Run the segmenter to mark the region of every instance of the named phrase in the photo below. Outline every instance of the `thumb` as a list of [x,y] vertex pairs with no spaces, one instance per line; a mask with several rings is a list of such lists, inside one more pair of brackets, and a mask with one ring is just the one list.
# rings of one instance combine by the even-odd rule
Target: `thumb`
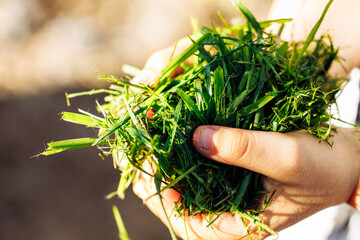
[[244,168],[257,172],[277,180],[283,179],[291,173],[288,171],[295,171],[299,165],[299,143],[293,134],[287,134],[272,132],[257,131],[217,126],[200,126],[195,131],[193,135],[193,142],[194,146],[199,153],[208,158],[219,162]]

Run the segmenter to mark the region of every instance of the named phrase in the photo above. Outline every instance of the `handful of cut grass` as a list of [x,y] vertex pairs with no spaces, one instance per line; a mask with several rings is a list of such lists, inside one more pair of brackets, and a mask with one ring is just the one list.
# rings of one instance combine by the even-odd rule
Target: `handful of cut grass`
[[[201,214],[205,215],[226,212],[239,213],[243,218],[256,222],[259,226],[274,234],[272,230],[257,219],[258,214],[264,211],[274,193],[270,193],[262,208],[258,198],[264,193],[259,174],[248,170],[223,164],[209,160],[197,153],[192,144],[192,134],[196,127],[206,124],[265,131],[288,132],[294,130],[302,130],[330,143],[332,114],[328,112],[329,106],[335,102],[335,95],[338,91],[339,81],[328,77],[328,70],[339,52],[334,47],[330,37],[325,35],[316,40],[314,37],[332,1],[328,3],[321,17],[304,42],[288,42],[281,39],[281,29],[276,33],[266,33],[266,28],[274,23],[283,24],[291,20],[287,19],[258,22],[247,8],[240,1],[232,0],[246,19],[246,25],[230,25],[221,17],[225,27],[202,27],[200,32],[191,37],[192,44],[176,58],[172,59],[162,73],[158,83],[152,88],[144,85],[129,83],[129,76],[121,79],[100,74],[101,78],[116,83],[105,89],[67,95],[68,98],[100,92],[109,94],[105,97],[106,104],[98,105],[101,117],[82,111],[75,113],[64,112],[62,116],[63,120],[99,129],[99,137],[74,139],[49,143],[48,148],[43,154],[48,155],[72,149],[96,145],[104,155],[114,155],[114,162],[122,162],[123,167],[118,189],[115,194],[124,198],[124,192],[141,171],[154,176],[154,180],[159,194],[165,189],[171,188],[181,194],[181,201],[176,204],[176,210],[181,216],[187,211],[189,215]],[[142,168],[143,161],[151,161],[155,168],[155,174],[147,172]],[[173,78],[172,73],[181,66],[183,73]],[[192,56],[194,65],[188,66],[183,62]],[[137,91],[130,90],[135,87]]]

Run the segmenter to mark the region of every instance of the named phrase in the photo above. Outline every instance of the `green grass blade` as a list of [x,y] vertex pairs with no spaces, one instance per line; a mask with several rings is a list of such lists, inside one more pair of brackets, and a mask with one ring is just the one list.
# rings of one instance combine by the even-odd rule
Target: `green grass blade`
[[242,201],[248,187],[250,182],[252,173],[248,171],[245,177],[241,182],[241,186],[239,191],[238,192],[234,201],[233,205],[230,210],[231,212],[235,212],[238,208],[241,202]]
[[172,130],[171,134],[168,138],[168,139],[165,144],[164,148],[168,153],[170,152],[174,141],[175,135],[177,131],[177,126],[179,119],[182,108],[182,102],[180,101],[177,106],[176,105],[175,112],[173,122]]
[[133,169],[133,167],[129,161],[127,161],[124,169],[121,170],[121,175],[117,190],[107,198],[109,199],[112,195],[117,195],[120,199],[124,199],[125,197],[125,192],[133,181],[134,177],[135,178],[137,171]]
[[[103,141],[117,130],[129,122],[131,118],[129,116],[122,120],[119,120],[116,124],[112,125],[110,129],[109,129],[102,135],[93,143],[93,146],[97,145],[101,142]],[[136,115],[141,112],[145,110],[146,108],[145,107],[138,109],[134,114]]]
[[48,143],[48,145],[47,149],[42,153],[38,155],[44,155],[46,156],[62,152],[67,150],[83,148],[92,146],[96,139],[92,138],[76,138],[78,139],[73,139],[57,141]]
[[214,75],[214,98],[216,114],[216,118],[223,115],[225,113],[224,108],[223,110],[225,104],[224,93],[225,88],[224,73],[223,69],[220,67],[218,67],[214,72],[213,77]]
[[203,115],[199,110],[196,105],[192,100],[184,91],[179,88],[176,91],[177,94],[181,97],[185,104],[189,109],[190,111],[194,113],[199,120],[204,124],[207,124],[207,121]]
[[320,18],[317,22],[312,29],[305,42],[302,49],[297,57],[295,64],[295,68],[296,68],[300,61],[310,44],[314,39],[317,32],[327,12],[333,1],[334,0],[329,0]]
[[236,97],[229,105],[227,109],[227,113],[231,113],[234,112],[245,99],[249,94],[252,91],[250,90],[246,90],[242,92],[241,93],[241,94]]
[[160,82],[166,79],[171,76],[178,66],[196,52],[198,47],[197,44],[198,43],[208,40],[211,36],[210,34],[206,34],[202,36],[189,47],[174,59],[172,60],[168,66],[164,68],[161,75]]
[[148,133],[143,127],[138,120],[132,110],[128,104],[127,102],[126,105],[128,112],[129,115],[137,130],[147,138],[151,139],[150,138],[150,137]]
[[268,94],[257,101],[243,108],[239,111],[238,110],[237,115],[241,117],[246,116],[257,111],[263,107],[278,95],[281,92],[274,92]]
[[98,94],[103,93],[111,94],[115,95],[119,95],[119,93],[120,92],[107,89],[93,89],[93,90],[81,92],[75,93],[66,93],[66,96],[68,99],[77,97],[82,96],[89,96]]
[[266,28],[275,23],[278,24],[283,24],[289,22],[290,22],[294,19],[290,18],[282,18],[284,19],[269,20],[259,21],[260,26],[262,26],[260,27],[264,29],[265,28]]
[[95,119],[92,117],[82,114],[75,113],[69,112],[62,112],[62,120],[69,122],[75,123],[77,124],[84,125],[88,127],[101,127],[106,126],[106,124],[105,120],[99,120],[99,118]]
[[194,166],[190,168],[178,177],[163,188],[159,191],[163,191],[168,189],[172,187],[187,176],[195,170],[195,169],[199,166],[195,165]]
[[254,51],[257,55],[258,56],[263,60],[265,61],[268,66],[273,72],[278,80],[282,80],[281,79],[278,73],[275,69],[273,65],[269,60],[269,59],[262,54],[259,50],[254,47],[250,45],[249,44],[249,48]]
[[261,221],[254,216],[253,216],[246,212],[241,210],[237,210],[236,213],[237,213],[242,217],[248,220],[252,223],[254,223],[256,224],[267,231],[271,234],[275,236],[277,235],[277,233]]
[[221,11],[217,11],[217,14],[219,18],[226,28],[230,28],[230,26],[226,20],[225,19],[220,12]]
[[124,223],[122,219],[119,211],[117,207],[118,206],[113,205],[112,208],[113,213],[117,226],[119,233],[118,237],[119,237],[120,240],[130,240],[130,239],[126,230]]
[[[171,237],[172,240],[178,240],[178,239],[176,235],[170,220],[167,212],[166,211],[164,204],[161,198],[160,199],[161,205],[164,213],[166,217],[166,219],[168,223],[168,226],[170,227],[168,227]],[[159,194],[160,196],[160,193]]]
[[162,176],[161,171],[158,167],[155,173],[154,179],[154,183],[156,187],[157,193],[159,194],[160,200],[162,197],[162,195],[160,194],[162,190],[161,187],[163,175]]
[[195,94],[196,102],[197,105],[199,110],[202,111],[204,111],[205,98],[204,94],[202,90],[202,82],[198,79],[194,81]]
[[98,75],[103,79],[109,80],[110,81],[115,82],[122,85],[138,89],[148,92],[149,90],[149,88],[135,84],[131,83],[127,81],[116,78],[112,76],[108,76],[104,74],[97,72]]
[[259,23],[247,7],[239,0],[230,0],[240,11],[250,23],[256,32],[257,32],[259,38],[260,37],[262,36],[262,29]]

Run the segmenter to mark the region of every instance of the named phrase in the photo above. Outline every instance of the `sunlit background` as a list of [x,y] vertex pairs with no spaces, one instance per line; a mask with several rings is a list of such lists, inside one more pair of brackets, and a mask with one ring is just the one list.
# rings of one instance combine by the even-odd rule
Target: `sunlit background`
[[[54,90],[81,85],[86,87],[100,85],[94,74],[96,70],[107,73],[120,74],[120,66],[125,63],[141,67],[148,55],[155,50],[173,44],[176,39],[191,34],[190,15],[200,19],[201,24],[210,25],[210,21],[219,22],[216,16],[218,10],[230,20],[238,15],[236,11],[227,0],[205,0],[195,1],[157,0],[153,1],[139,0],[132,1],[108,0],[79,0],[75,1],[59,0],[0,0],[0,89],[1,97],[14,96],[20,96],[43,93],[45,91]],[[265,14],[271,0],[254,1],[244,1],[250,7],[256,8],[257,17]]]
[[[169,239],[168,230],[142,204],[129,190],[124,201],[116,199],[106,200],[105,196],[116,189],[119,176],[119,172],[112,167],[112,159],[101,160],[96,149],[87,149],[70,152],[49,157],[29,158],[44,150],[47,141],[87,136],[94,131],[62,122],[59,115],[60,111],[76,111],[79,107],[95,113],[95,99],[101,100],[101,96],[75,99],[70,107],[66,107],[64,93],[69,92],[87,90],[107,85],[105,81],[98,80],[95,71],[121,76],[121,65],[125,63],[141,68],[149,55],[154,51],[173,44],[178,39],[192,33],[189,17],[193,16],[199,19],[201,25],[210,26],[210,22],[219,23],[217,16],[218,9],[229,21],[239,15],[227,0],[151,0],[130,0],[0,0],[0,180],[0,239],[28,239],[68,239],[117,239],[117,231],[110,207],[115,204],[119,207],[131,238],[137,240],[154,240]],[[272,0],[244,1],[260,20],[264,18]]]

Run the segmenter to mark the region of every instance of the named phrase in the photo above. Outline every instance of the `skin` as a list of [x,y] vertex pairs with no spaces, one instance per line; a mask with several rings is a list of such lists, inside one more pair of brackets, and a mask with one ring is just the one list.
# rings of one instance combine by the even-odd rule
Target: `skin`
[[[210,159],[227,164],[249,169],[263,175],[263,187],[271,193],[276,188],[276,193],[270,206],[260,215],[260,219],[273,230],[280,231],[326,208],[342,203],[348,203],[360,212],[360,133],[355,129],[338,128],[333,137],[333,147],[309,134],[298,131],[287,133],[281,133],[253,131],[216,126],[199,126],[193,134],[193,145],[199,153]],[[163,206],[162,206],[151,177],[142,174],[133,186],[134,192],[143,200],[145,205],[169,227],[169,222],[165,216],[164,209],[170,217],[171,225],[177,235],[184,239],[210,239],[235,240],[246,235],[246,229],[239,215],[230,213],[224,213],[214,222],[212,231],[207,226],[208,220],[199,215],[190,217],[180,218],[173,213],[174,203],[179,200],[180,195],[173,190],[167,190],[163,192]],[[172,52],[172,47],[156,53],[149,58],[143,70],[133,81],[139,83],[151,84],[156,82],[160,74],[161,69],[165,67]],[[252,233],[252,239],[263,239],[270,234],[264,231]],[[258,230],[254,224],[247,222],[247,228],[250,232]],[[354,67],[357,61],[352,59],[349,67]],[[144,168],[151,170],[151,165],[145,164]],[[180,74],[182,69],[177,69],[174,74]],[[187,61],[191,65],[191,58]]]
[[[338,132],[333,137],[334,145],[331,149],[327,144],[308,134],[301,132],[293,132],[285,134],[269,132],[252,131],[216,126],[201,126],[194,131],[193,140],[194,146],[200,153],[209,158],[220,162],[250,169],[264,175],[263,182],[265,190],[270,191],[277,190],[272,203],[260,217],[268,226],[277,231],[284,229],[317,212],[328,207],[349,201],[353,193],[357,201],[349,203],[359,210],[359,189],[355,184],[359,184],[360,154],[360,134],[353,129],[338,128]],[[245,230],[239,216],[225,213],[214,223],[215,232],[206,228],[207,222],[199,216],[186,218],[187,227],[185,229],[183,220],[172,216],[171,221],[176,233],[186,240],[186,230],[190,239],[238,239],[245,234]],[[168,225],[158,196],[149,197],[157,192],[151,178],[143,176],[134,184],[134,191],[144,202],[164,223]],[[166,190],[163,199],[167,214],[171,213],[175,202],[180,196],[172,190]],[[264,231],[262,236],[253,235],[253,239],[263,239],[266,235]],[[256,230],[254,226],[250,226],[250,230]]]
[[[343,66],[338,65],[332,66],[332,75],[344,75],[344,70],[345,73],[355,67],[360,67],[360,59],[358,55],[360,51],[360,31],[357,31],[360,20],[360,16],[358,12],[360,8],[360,1],[356,0],[343,0],[339,1],[335,0],[330,7],[324,19],[316,36],[318,37],[322,34],[329,33],[332,37],[335,46],[338,46],[340,50],[339,55],[344,59]],[[329,0],[274,0],[273,4],[268,14],[268,19],[292,18],[294,20],[287,24],[282,34],[282,38],[285,40],[304,40],[321,15],[324,8],[328,1]]]

